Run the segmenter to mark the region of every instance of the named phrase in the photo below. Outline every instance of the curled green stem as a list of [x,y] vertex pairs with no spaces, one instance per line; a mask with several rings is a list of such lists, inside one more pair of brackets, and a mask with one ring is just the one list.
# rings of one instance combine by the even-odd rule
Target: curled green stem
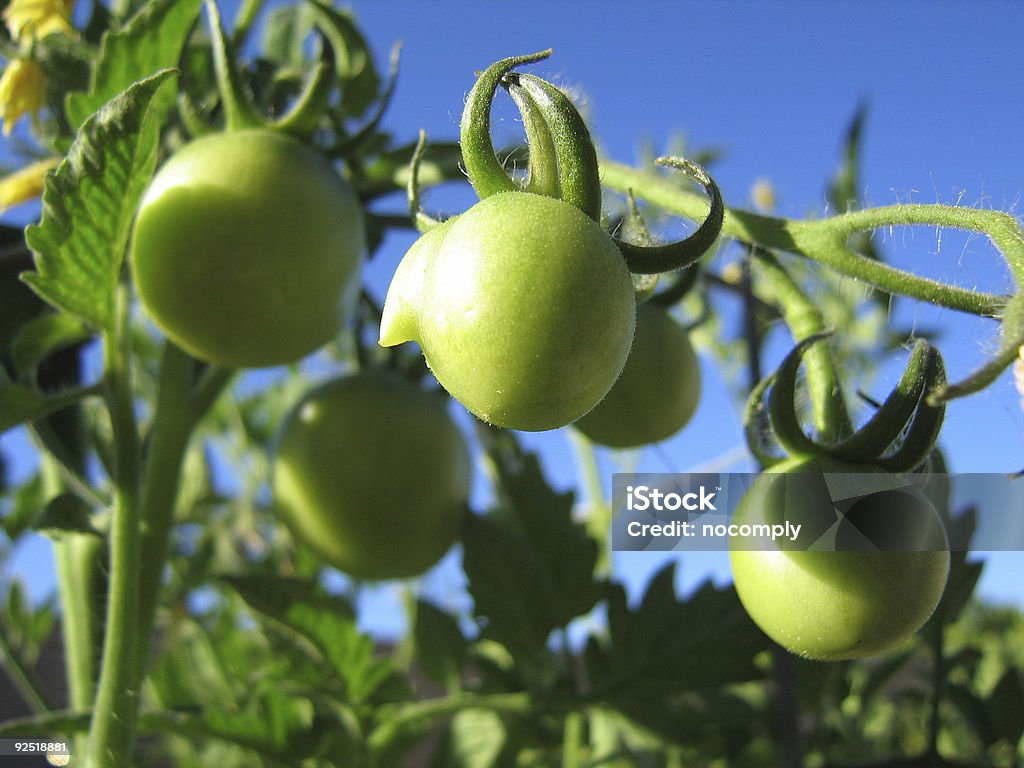
[[419,233],[426,233],[441,223],[437,218],[432,217],[424,211],[421,201],[419,173],[423,158],[427,145],[427,136],[425,130],[420,130],[417,142],[410,163],[410,169],[406,188],[410,217]]
[[721,232],[726,208],[718,186],[701,165],[681,158],[664,157],[657,160],[658,164],[682,171],[704,187],[710,200],[703,220],[697,230],[683,240],[659,246],[638,246],[622,241],[616,241],[631,272],[638,274],[654,274],[680,269],[694,265],[711,249]]
[[496,155],[490,131],[491,122],[490,117],[494,95],[505,74],[515,67],[537,62],[549,57],[553,51],[550,49],[532,54],[506,58],[493,64],[484,71],[470,92],[462,116],[460,128],[460,140],[462,147],[463,161],[471,184],[481,199],[500,192],[514,191],[519,188],[508,175]]

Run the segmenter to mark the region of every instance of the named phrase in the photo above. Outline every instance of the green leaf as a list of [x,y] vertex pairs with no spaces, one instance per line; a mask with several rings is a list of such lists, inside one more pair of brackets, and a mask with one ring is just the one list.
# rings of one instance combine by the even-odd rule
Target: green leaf
[[91,524],[88,505],[78,497],[70,493],[62,493],[51,500],[42,514],[36,521],[34,526],[36,530],[52,538],[60,538],[64,535],[70,533],[98,534]]
[[1024,733],[1024,687],[1020,670],[1008,668],[986,700],[990,720],[997,734],[1011,743],[1016,743]]
[[489,710],[477,709],[465,709],[455,715],[451,724],[450,731],[454,764],[462,768],[492,768],[497,765],[507,738],[506,728],[499,715]]
[[596,688],[613,698],[648,699],[693,690],[715,688],[725,684],[759,679],[763,674],[754,663],[754,655],[770,647],[769,641],[748,617],[732,589],[719,590],[708,581],[685,601],[678,601],[674,588],[675,564],[671,563],[652,578],[640,605],[634,610],[628,609],[625,592],[620,585],[610,585],[608,591],[608,643],[603,647],[592,639],[585,656],[588,673]]
[[114,296],[134,214],[143,191],[154,170],[157,159],[159,126],[150,107],[154,97],[173,72],[164,71],[137,83],[108,103],[81,127],[64,161],[45,180],[42,221],[26,229],[26,239],[34,254],[37,271],[24,274],[24,278],[44,300],[103,329],[109,329],[113,321]]
[[264,25],[261,52],[263,57],[281,66],[293,68],[297,71],[301,71],[306,60],[305,41],[312,29],[313,17],[311,6],[303,3],[282,6],[275,8],[270,12]]
[[281,748],[289,746],[294,733],[307,733],[311,729],[313,712],[308,700],[291,696],[285,691],[270,689],[250,704],[247,710],[231,712],[209,708],[204,717],[205,724],[220,737],[242,744],[257,737],[256,743],[262,747]]
[[12,359],[17,370],[21,373],[33,370],[51,354],[87,340],[92,334],[89,328],[77,317],[60,313],[46,312],[25,325],[12,347]]
[[349,13],[337,10],[319,2],[314,3],[320,28],[332,47],[335,58],[335,71],[342,88],[341,109],[345,116],[358,117],[364,114],[380,93],[380,79],[377,73],[372,53],[365,39]]
[[546,484],[536,457],[522,451],[510,433],[493,431],[486,440],[499,477],[504,506],[499,514],[470,518],[464,538],[464,564],[477,616],[484,619],[488,636],[506,645],[513,654],[525,659],[542,648],[551,632],[593,609],[601,592],[593,576],[599,550],[582,525],[572,520],[573,495],[557,493]]
[[[10,541],[16,540],[20,535],[31,528],[35,520],[39,515],[45,499],[41,475],[37,473],[21,484],[9,494],[7,498],[10,502],[7,513],[0,515],[0,528]],[[4,412],[0,406],[0,413]]]
[[322,594],[313,581],[266,575],[249,575],[225,579],[250,607],[289,635],[297,646],[311,649],[344,684],[347,697],[354,702],[364,702],[386,681],[393,671],[390,662],[375,658],[373,639],[359,632],[349,606],[338,599]]
[[[25,324],[35,316],[45,306],[33,292],[19,278],[19,274],[32,264],[31,255],[24,243],[23,229],[0,227],[0,244],[9,255],[0,261],[0,332],[0,358],[4,355]],[[20,251],[18,256],[13,255]]]
[[419,600],[416,607],[414,634],[414,641],[419,664],[424,674],[439,684],[445,685],[458,680],[466,655],[467,641],[463,635],[456,618],[425,601]]
[[[66,109],[69,119],[76,128],[80,126],[105,103],[126,89],[140,77],[178,66],[185,43],[198,16],[201,0],[156,0],[143,4],[139,11],[123,27],[111,29],[104,34],[88,91],[68,94]],[[163,110],[174,103],[175,94],[168,89],[155,102],[158,109]]]
[[21,423],[33,420],[46,414],[49,410],[49,400],[46,395],[32,388],[8,383],[0,383],[0,434]]
[[990,746],[999,741],[999,735],[994,731],[992,723],[989,718],[989,712],[985,702],[980,697],[963,685],[956,683],[947,683],[945,691],[946,697],[961,714],[985,745]]

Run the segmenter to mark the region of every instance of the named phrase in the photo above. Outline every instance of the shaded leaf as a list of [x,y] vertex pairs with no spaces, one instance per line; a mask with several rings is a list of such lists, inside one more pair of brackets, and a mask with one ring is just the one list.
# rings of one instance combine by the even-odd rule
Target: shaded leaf
[[44,360],[57,351],[73,346],[90,338],[92,334],[88,327],[77,317],[61,313],[47,312],[26,324],[13,345],[11,351],[15,367],[22,373],[35,369]]
[[62,493],[51,500],[35,523],[35,529],[51,538],[58,539],[67,534],[81,533],[99,535],[92,525],[89,514],[89,507],[82,499],[71,493]]
[[0,434],[5,431],[24,422],[36,419],[46,414],[49,410],[49,398],[44,394],[32,388],[8,383],[0,383]]
[[1024,733],[1024,691],[1020,670],[1008,669],[1000,679],[986,701],[989,719],[993,726],[995,733],[1011,743],[1016,743]]
[[324,595],[313,581],[255,574],[247,576],[229,577],[225,579],[252,609],[290,634],[297,643],[313,649],[344,684],[347,697],[354,702],[365,701],[393,672],[389,661],[376,658],[372,639],[358,630],[350,606],[335,598]]
[[769,641],[748,617],[731,587],[720,591],[708,581],[685,601],[677,600],[674,587],[675,563],[670,563],[652,578],[640,605],[634,611],[628,608],[624,589],[619,585],[608,585],[608,640],[602,645],[592,638],[588,645],[585,659],[590,678],[598,690],[611,697],[650,698],[687,691],[708,689],[730,683],[759,679],[763,674],[754,663],[754,655],[770,647]]
[[542,648],[551,632],[593,609],[601,593],[593,576],[598,554],[597,545],[583,526],[572,519],[573,494],[555,492],[545,482],[536,456],[522,451],[510,433],[491,431],[485,442],[497,470],[503,506],[499,514],[470,518],[464,538],[464,564],[477,616],[485,620],[487,635],[507,646],[514,654],[526,658]]
[[467,641],[463,635],[456,618],[423,600],[418,600],[416,608],[414,634],[414,639],[418,662],[424,674],[439,684],[446,685],[459,677],[467,653]]

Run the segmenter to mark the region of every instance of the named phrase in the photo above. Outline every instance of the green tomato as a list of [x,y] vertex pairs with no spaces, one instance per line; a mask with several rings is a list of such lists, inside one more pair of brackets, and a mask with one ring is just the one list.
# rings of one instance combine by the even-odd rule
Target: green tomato
[[680,431],[689,421],[696,409],[700,394],[700,366],[687,332],[662,308],[647,302],[638,306],[634,343],[622,373],[606,397],[591,411],[576,422],[575,426],[593,442],[616,448],[628,448],[661,441]]
[[381,324],[380,345],[391,346],[407,341],[419,341],[428,364],[441,385],[477,417],[494,425],[530,431],[541,431],[566,426],[593,408],[607,393],[623,369],[633,337],[636,310],[632,282],[624,260],[611,238],[592,220],[575,207],[557,199],[523,192],[509,192],[492,195],[422,237],[403,259],[389,289]]
[[169,338],[193,355],[209,362],[238,367],[261,367],[295,362],[331,339],[350,316],[358,295],[360,266],[366,248],[362,212],[354,192],[321,155],[298,141],[270,129],[250,129],[204,136],[182,148],[161,167],[143,197],[134,227],[131,260],[137,292],[148,315]]
[[471,480],[470,457],[462,435],[447,413],[447,398],[421,389],[402,379],[382,373],[365,373],[335,379],[309,392],[285,418],[277,439],[271,479],[276,511],[295,536],[332,565],[354,577],[368,579],[404,578],[420,574],[437,562],[457,539],[466,512]]
[[[738,538],[732,539],[730,556],[736,590],[747,612],[766,634],[788,650],[806,658],[833,661],[888,653],[913,635],[932,614],[944,590],[950,562],[946,533],[934,508],[924,496],[911,487],[892,490],[892,477],[873,466],[856,466],[821,458],[793,458],[769,469],[758,478],[737,507],[733,523],[792,523],[804,526],[800,536],[801,548],[788,548],[782,539],[773,550],[744,549],[750,543]],[[838,514],[829,499],[847,495],[828,492],[823,472],[833,484],[839,474],[849,474],[852,496],[863,496],[853,507]],[[826,542],[824,550],[805,551],[806,542]]]

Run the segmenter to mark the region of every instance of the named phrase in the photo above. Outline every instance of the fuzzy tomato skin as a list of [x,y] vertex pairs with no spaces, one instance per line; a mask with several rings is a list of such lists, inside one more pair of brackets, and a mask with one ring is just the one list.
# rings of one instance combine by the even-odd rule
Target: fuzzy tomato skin
[[356,578],[373,579],[403,578],[418,575],[434,565],[447,551],[459,536],[470,492],[471,464],[465,441],[446,411],[447,398],[386,373],[365,373],[334,379],[312,390],[292,410],[283,423],[276,443],[272,480],[275,509],[292,533],[330,564]]
[[196,357],[214,363],[238,367],[262,367],[295,362],[331,339],[350,316],[357,299],[361,264],[366,247],[362,212],[354,192],[321,155],[294,139],[265,128],[211,134],[195,140],[174,154],[159,170],[144,195],[135,222],[130,258],[139,298],[149,317],[169,338]]
[[441,385],[478,418],[494,425],[530,431],[541,431],[566,426],[596,406],[621,373],[633,338],[636,308],[632,282],[624,260],[611,238],[591,219],[571,205],[552,198],[518,191],[494,194],[420,239],[392,280],[381,326],[381,345],[390,346],[410,340],[419,341],[428,364]]
[[591,411],[576,422],[575,426],[593,442],[615,448],[630,448],[661,441],[680,431],[691,419],[699,401],[701,386],[699,362],[685,330],[663,309],[648,302],[638,306],[634,342],[622,373],[606,397]]
[[[904,509],[914,517],[914,533],[929,543],[919,551],[819,551],[787,550],[784,545],[768,550],[744,550],[733,540],[730,555],[735,587],[747,612],[768,636],[790,651],[805,658],[834,661],[888,653],[913,635],[929,618],[942,596],[949,570],[950,558],[944,530],[933,506],[923,496],[911,491],[904,494]],[[876,467],[854,466],[827,459],[793,458],[766,470],[746,493],[733,515],[735,524],[791,520],[824,532],[838,518],[816,486],[822,473],[855,473],[860,476],[883,471]],[[861,511],[873,512],[871,507],[886,503],[883,496],[873,495],[859,502]],[[806,473],[795,493],[791,484],[786,494],[784,475]],[[835,535],[843,537],[845,520]]]

